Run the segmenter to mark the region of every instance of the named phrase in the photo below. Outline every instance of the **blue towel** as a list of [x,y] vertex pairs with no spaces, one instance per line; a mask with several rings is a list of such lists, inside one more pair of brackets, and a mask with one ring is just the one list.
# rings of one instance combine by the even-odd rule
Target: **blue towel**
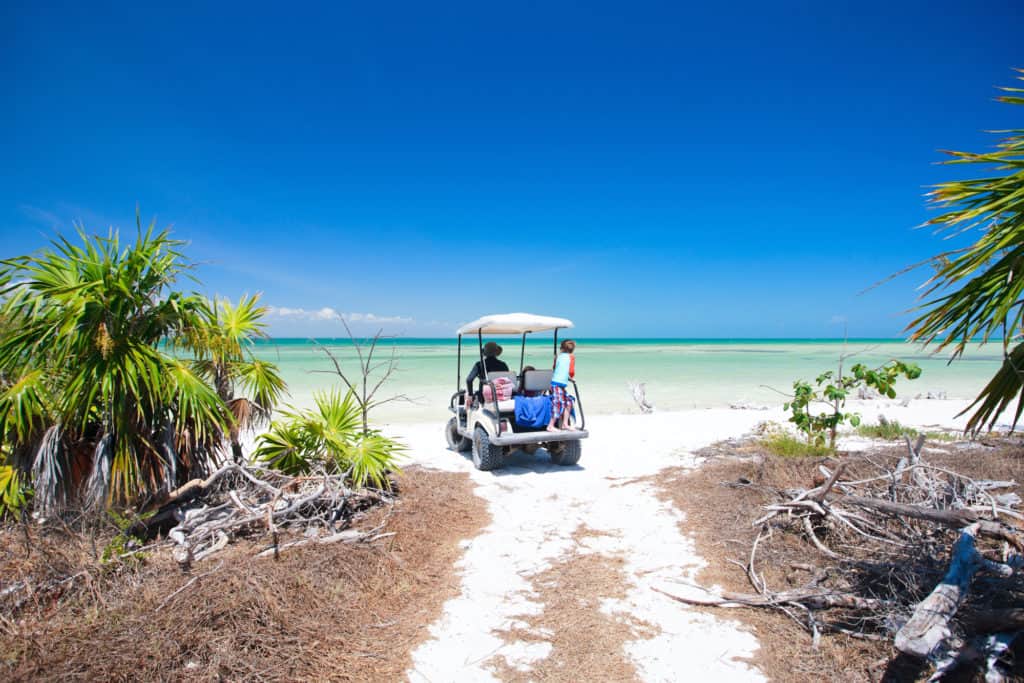
[[551,398],[547,396],[530,397],[514,396],[515,409],[514,416],[517,424],[524,427],[541,428],[545,427],[549,424],[551,416]]

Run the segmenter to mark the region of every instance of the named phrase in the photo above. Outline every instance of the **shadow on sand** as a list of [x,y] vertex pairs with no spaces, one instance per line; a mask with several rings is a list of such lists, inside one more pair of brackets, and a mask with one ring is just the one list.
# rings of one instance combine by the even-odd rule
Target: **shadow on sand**
[[[548,450],[540,447],[535,453],[530,454],[523,450],[519,449],[514,450],[505,458],[503,468],[489,472],[496,477],[514,476],[531,473],[551,473],[581,471],[586,469],[579,464],[566,466],[552,464]],[[472,458],[471,451],[457,452],[472,465]]]

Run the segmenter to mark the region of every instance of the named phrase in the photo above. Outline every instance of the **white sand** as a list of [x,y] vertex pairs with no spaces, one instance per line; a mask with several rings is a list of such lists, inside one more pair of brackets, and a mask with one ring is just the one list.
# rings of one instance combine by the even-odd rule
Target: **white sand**
[[[717,440],[740,436],[763,420],[786,421],[782,411],[711,409],[647,415],[590,416],[579,467],[552,467],[543,451],[534,456],[516,453],[503,471],[477,472],[467,456],[446,450],[440,418],[437,424],[395,426],[389,431],[409,444],[413,462],[438,469],[471,473],[478,494],[487,500],[493,522],[477,537],[466,541],[466,552],[458,566],[461,576],[461,594],[445,604],[443,616],[431,626],[432,638],[413,653],[412,681],[497,681],[489,669],[498,655],[524,672],[550,652],[550,644],[507,640],[498,632],[516,626],[525,628],[522,618],[542,611],[530,588],[530,579],[569,551],[623,555],[628,582],[626,599],[606,599],[603,609],[613,615],[631,615],[652,625],[657,635],[625,643],[625,651],[644,681],[703,680],[726,681],[759,681],[765,678],[746,661],[758,647],[757,639],[725,614],[717,618],[688,609],[651,589],[657,587],[679,594],[695,590],[680,582],[693,582],[696,571],[706,563],[696,554],[693,541],[676,526],[683,515],[655,497],[649,484],[630,480],[654,474],[666,467],[699,465],[692,452]],[[906,425],[937,427],[963,426],[953,418],[965,402],[916,400],[906,407],[887,401],[850,403],[869,422],[875,422],[879,412]],[[608,535],[587,538],[583,548],[575,547],[572,535],[581,524]]]

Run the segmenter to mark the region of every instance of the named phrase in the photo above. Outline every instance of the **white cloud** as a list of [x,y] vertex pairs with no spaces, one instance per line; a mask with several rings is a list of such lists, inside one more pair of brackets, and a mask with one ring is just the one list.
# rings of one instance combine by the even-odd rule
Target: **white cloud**
[[43,226],[49,229],[55,229],[60,227],[66,222],[54,213],[37,207],[26,204],[21,204],[18,208],[24,216],[33,222]]
[[414,322],[413,317],[397,316],[384,316],[371,313],[361,313],[357,312],[345,313],[330,307],[325,307],[315,310],[310,310],[302,308],[296,308],[268,306],[268,318],[284,320],[323,321],[342,320],[355,323],[400,324],[410,324]]

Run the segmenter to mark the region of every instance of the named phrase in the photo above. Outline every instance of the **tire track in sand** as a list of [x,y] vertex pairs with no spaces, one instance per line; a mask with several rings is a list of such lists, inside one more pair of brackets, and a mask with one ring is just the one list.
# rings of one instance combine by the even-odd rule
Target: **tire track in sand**
[[[462,577],[460,595],[446,603],[442,617],[430,626],[430,639],[414,651],[411,681],[563,680],[591,673],[580,668],[599,668],[603,680],[670,681],[697,677],[721,681],[763,681],[763,676],[747,662],[757,648],[757,640],[736,622],[691,610],[651,590],[655,586],[682,595],[703,563],[691,540],[679,532],[680,511],[658,498],[643,478],[669,466],[696,465],[690,452],[719,439],[742,434],[759,421],[778,417],[764,413],[710,410],[637,416],[599,416],[587,421],[592,436],[585,442],[579,467],[553,467],[544,455],[515,454],[503,471],[477,472],[468,457],[446,450],[441,425],[412,425],[391,430],[408,444],[415,462],[440,469],[470,472],[493,518],[481,535],[464,542],[465,554],[456,566]],[[573,628],[605,629],[599,641],[582,638],[572,651]],[[576,584],[573,573],[584,575]]]

